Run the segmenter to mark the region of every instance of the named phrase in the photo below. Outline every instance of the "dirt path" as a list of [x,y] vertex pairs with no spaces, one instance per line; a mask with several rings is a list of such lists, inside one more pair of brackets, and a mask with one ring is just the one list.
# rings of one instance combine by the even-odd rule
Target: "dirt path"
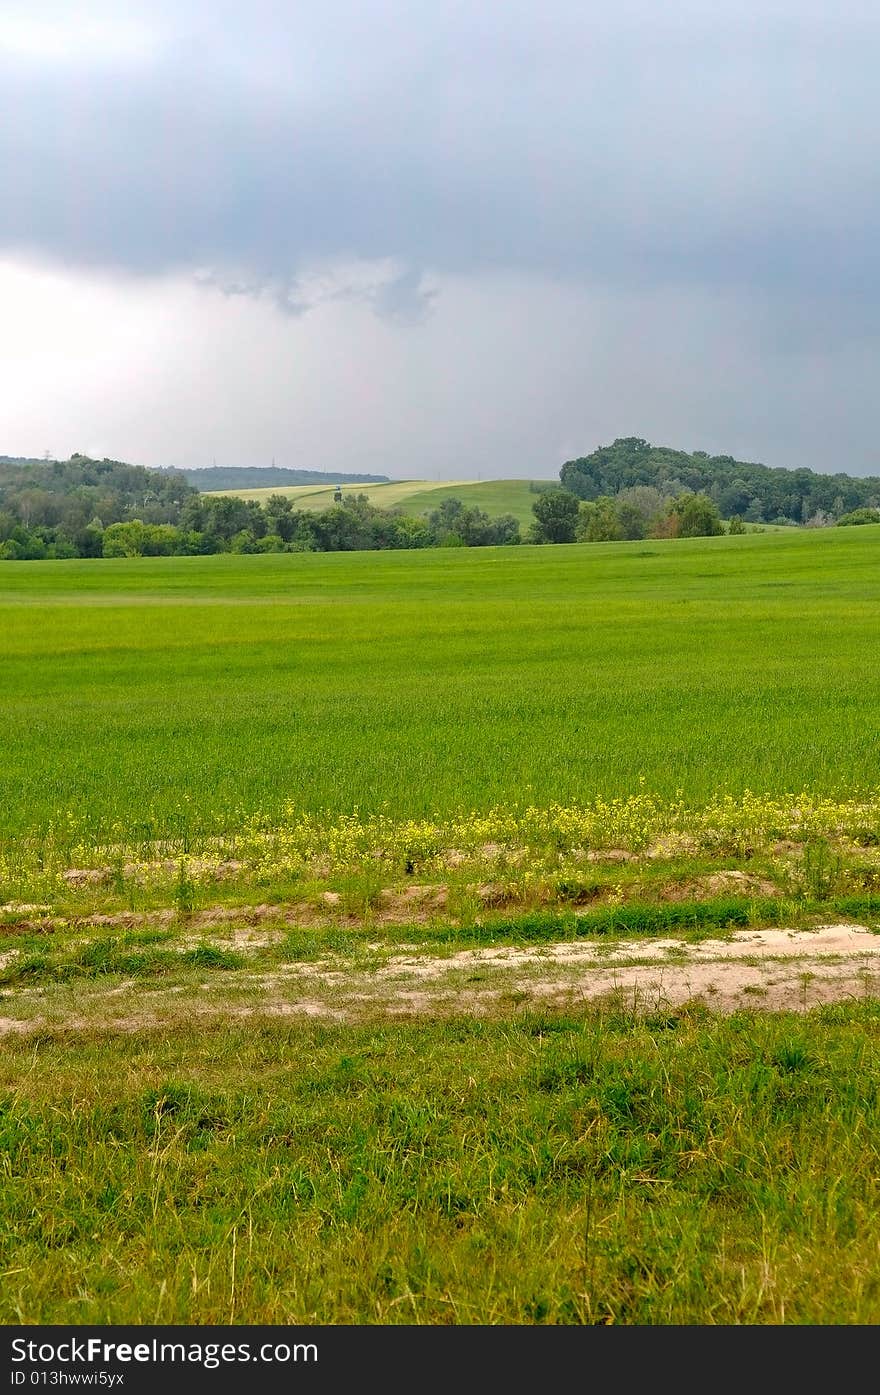
[[109,987],[93,980],[6,994],[0,1034],[106,1029],[126,1032],[179,1024],[194,1020],[252,1017],[319,1018],[341,1021],[361,1021],[373,1018],[494,1014],[537,1007],[564,1009],[607,999],[635,1011],[656,1011],[698,1000],[717,1013],[743,1009],[804,1011],[823,1003],[880,996],[880,936],[861,926],[833,925],[802,931],[778,929],[737,932],[729,938],[690,942],[679,939],[569,942],[532,947],[490,947],[440,955],[415,951],[392,954],[365,967],[338,957],[283,966],[268,973],[256,967],[202,983],[168,984],[131,980]]
[[[748,1006],[779,1010],[802,1009],[841,999],[872,996],[880,992],[880,937],[862,927],[838,925],[807,931],[769,930],[741,932],[729,938],[692,943],[670,938],[646,943],[632,940],[610,946],[572,942],[533,948],[495,948],[461,952],[444,959],[397,955],[372,974],[368,985],[357,985],[341,970],[329,970],[324,966],[302,966],[300,974],[326,989],[336,987],[349,1011],[358,1003],[395,1014],[485,1010],[513,999],[563,1005],[617,996],[634,1009],[651,1010],[700,998],[716,1011],[731,1011]],[[269,986],[271,996],[284,985],[281,977]]]

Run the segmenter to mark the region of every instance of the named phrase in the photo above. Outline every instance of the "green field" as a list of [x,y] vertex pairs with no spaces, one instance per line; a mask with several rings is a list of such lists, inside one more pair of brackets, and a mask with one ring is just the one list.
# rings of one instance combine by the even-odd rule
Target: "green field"
[[719,792],[810,790],[837,795],[876,785],[880,746],[880,530],[861,529],[687,541],[539,548],[28,563],[4,568],[0,580],[0,741],[0,832],[5,837],[40,829],[69,813],[89,827],[172,820],[185,809],[200,828],[224,828],[256,810],[269,814],[287,801],[310,812],[379,811],[405,817],[626,795],[641,787],[699,802]]
[[[386,484],[342,485],[343,499],[363,494],[376,506],[388,509],[398,509],[409,515],[420,515],[438,507],[445,498],[460,498],[467,506],[479,508],[493,517],[512,513],[524,527],[534,522],[532,508],[536,495],[527,479],[480,481],[431,481],[423,480],[393,481]],[[334,501],[335,486],[308,485],[274,488],[211,492],[229,494],[263,503],[273,494],[281,494],[291,499],[296,507],[302,509],[323,509],[331,506]],[[546,488],[552,481],[539,481]]]
[[0,1146],[4,1169],[0,1232],[0,1320],[9,1323],[877,1323],[880,908],[880,526],[631,544],[20,563],[0,569]]

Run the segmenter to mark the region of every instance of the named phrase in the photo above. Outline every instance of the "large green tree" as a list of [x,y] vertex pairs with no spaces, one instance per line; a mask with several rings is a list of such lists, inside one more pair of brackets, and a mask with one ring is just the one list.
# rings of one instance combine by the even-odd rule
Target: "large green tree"
[[673,515],[678,521],[678,536],[683,537],[713,536],[720,535],[724,531],[718,509],[714,502],[704,494],[689,494],[678,496],[673,506]]
[[558,543],[567,543],[575,541],[579,502],[577,497],[566,489],[553,489],[539,494],[532,506],[535,522],[532,526],[532,539],[539,542]]

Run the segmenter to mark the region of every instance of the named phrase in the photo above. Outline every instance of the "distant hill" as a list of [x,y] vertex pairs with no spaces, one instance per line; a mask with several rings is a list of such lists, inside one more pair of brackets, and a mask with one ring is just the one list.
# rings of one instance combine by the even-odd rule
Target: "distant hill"
[[707,494],[717,505],[723,518],[737,515],[749,522],[823,525],[834,521],[852,510],[880,505],[880,478],[818,473],[806,468],[789,469],[739,461],[728,455],[711,456],[701,451],[685,452],[634,438],[620,438],[587,456],[565,462],[560,471],[561,484],[580,499],[591,500],[646,486],[674,496],[688,490]]
[[275,486],[289,487],[299,485],[319,485],[389,483],[389,476],[377,474],[339,473],[281,467],[234,467],[216,466],[203,468],[183,469],[175,472],[183,475],[189,484],[202,492],[216,492],[234,490],[271,488]]
[[104,522],[122,520],[134,514],[152,522],[171,522],[188,497],[198,497],[178,471],[158,471],[106,458],[97,460],[76,452],[67,461],[0,456],[0,508],[17,518],[48,526],[73,519],[84,524],[98,513]]
[[[533,521],[532,506],[539,493],[558,487],[550,480],[503,479],[480,481],[464,481],[398,480],[343,489],[344,503],[362,493],[376,507],[399,510],[412,517],[422,516],[437,508],[448,498],[458,498],[465,506],[482,510],[494,518],[507,514],[513,515],[525,527]],[[332,507],[335,501],[335,488],[312,484],[303,486],[290,486],[274,489],[217,491],[235,494],[239,497],[264,504],[272,493],[279,492],[288,497],[295,508],[316,511]]]

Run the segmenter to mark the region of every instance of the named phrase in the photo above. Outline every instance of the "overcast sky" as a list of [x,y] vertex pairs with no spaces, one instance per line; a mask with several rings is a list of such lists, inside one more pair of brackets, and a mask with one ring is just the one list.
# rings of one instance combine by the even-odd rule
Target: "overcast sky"
[[452,0],[60,0],[0,1],[0,453],[68,456],[74,449],[150,465],[271,464],[430,478],[555,477],[562,462],[624,434],[781,465],[880,474],[875,407],[880,377],[880,11],[875,0]]

